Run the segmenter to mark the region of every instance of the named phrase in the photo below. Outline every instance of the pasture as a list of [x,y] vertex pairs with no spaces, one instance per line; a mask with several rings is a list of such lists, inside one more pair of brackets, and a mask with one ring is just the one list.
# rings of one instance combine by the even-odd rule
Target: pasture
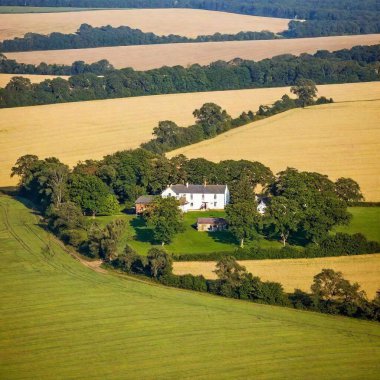
[[189,146],[170,152],[168,156],[183,154],[190,158],[200,157],[215,161],[230,159],[238,160],[243,159],[259,161],[268,166],[276,173],[288,167],[293,167],[300,170],[313,171],[328,175],[331,179],[335,180],[340,177],[351,177],[358,182],[367,201],[380,201],[380,100],[370,101],[345,102],[292,110],[261,121],[252,123],[228,132],[213,139]]
[[[268,30],[276,33],[287,29],[290,20],[286,19],[243,15],[221,12],[191,9],[110,9],[106,10],[82,10],[78,12],[63,12],[46,14],[42,13],[8,14],[0,14],[0,40],[22,37],[26,33],[30,32],[44,34],[55,32],[68,33],[73,33],[84,23],[97,27],[109,25],[116,27],[121,26],[127,26],[140,29],[146,32],[152,32],[159,35],[165,35],[174,34],[191,37],[195,37],[199,35],[209,35],[217,32],[234,34],[243,31],[257,31]],[[52,8],[57,10],[61,8]]]
[[[293,259],[249,260],[239,261],[248,271],[266,281],[273,281],[282,283],[285,291],[292,292],[296,289],[300,289],[306,292],[310,292],[310,287],[313,281],[313,277],[324,269],[327,268],[342,272],[345,278],[353,282],[357,282],[361,285],[361,289],[365,290],[370,299],[374,298],[376,291],[380,289],[380,254],[373,254],[369,255],[347,256],[321,258]],[[194,275],[202,275],[207,278],[213,279],[217,277],[214,272],[215,268],[215,262],[206,262],[195,261],[191,262],[174,262],[174,273],[180,275],[190,273]]]
[[0,376],[5,379],[47,378],[142,379],[215,378],[252,378],[271,379],[318,378],[377,379],[379,374],[380,336],[380,325],[375,323],[232,300],[145,283],[141,281],[93,271],[70,256],[61,244],[37,225],[38,217],[20,203],[6,196],[0,196],[0,231],[1,279],[0,288],[2,300],[0,307]]
[[[50,75],[38,75],[18,74],[0,74],[0,88],[4,88],[9,82],[13,77],[18,76],[22,76],[22,77],[30,79],[32,83],[39,83],[47,79],[53,79],[58,77],[58,76]],[[59,76],[60,77],[64,79],[68,79],[68,76]]]
[[117,68],[131,67],[137,70],[146,70],[168,66],[180,65],[185,67],[194,64],[206,65],[217,60],[229,61],[235,58],[247,59],[256,61],[284,54],[298,55],[304,53],[314,53],[318,50],[328,50],[333,51],[352,47],[358,45],[372,45],[380,43],[380,34],[325,37],[312,38],[267,40],[249,41],[238,41],[195,43],[183,43],[156,45],[124,46],[80,49],[55,50],[6,53],[7,58],[15,59],[19,62],[31,64],[38,64],[42,62],[53,64],[65,64],[69,65],[76,60],[80,60],[90,63],[105,59]]
[[[135,148],[152,137],[152,130],[160,120],[172,120],[182,127],[194,123],[192,112],[206,102],[214,102],[222,106],[234,117],[238,116],[242,111],[257,110],[260,104],[270,104],[289,91],[288,87],[276,88],[164,95],[49,105],[4,109],[0,109],[0,186],[14,185],[17,179],[9,177],[11,168],[20,156],[26,154],[36,154],[41,157],[55,156],[71,166],[80,160],[91,159],[100,159],[105,155],[119,150]],[[337,101],[346,101],[380,99],[380,82],[318,86],[320,96],[332,97]],[[238,158],[237,151],[230,150],[234,155]],[[350,141],[347,150],[353,145]],[[289,164],[284,160],[284,165]]]

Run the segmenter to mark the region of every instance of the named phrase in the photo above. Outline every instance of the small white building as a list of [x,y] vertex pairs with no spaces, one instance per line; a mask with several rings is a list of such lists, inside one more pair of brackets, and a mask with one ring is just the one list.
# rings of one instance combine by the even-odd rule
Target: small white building
[[223,210],[230,200],[230,193],[227,185],[196,185],[187,183],[186,185],[178,184],[169,186],[161,193],[162,197],[175,197],[176,199],[181,201],[181,208],[184,212],[198,210]]

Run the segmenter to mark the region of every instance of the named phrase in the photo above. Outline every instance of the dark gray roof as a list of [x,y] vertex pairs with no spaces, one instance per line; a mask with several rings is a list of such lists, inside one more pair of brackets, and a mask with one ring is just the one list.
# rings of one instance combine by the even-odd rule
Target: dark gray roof
[[210,217],[208,218],[198,218],[197,220],[197,224],[225,224],[227,223],[225,219],[223,218],[214,217]]
[[154,196],[150,195],[145,195],[141,196],[137,199],[135,203],[138,204],[148,204],[152,202],[154,198]]
[[177,184],[175,185],[171,185],[170,188],[177,194],[185,193],[200,194],[224,194],[227,187],[227,185],[197,185],[191,184],[185,185],[181,184]]

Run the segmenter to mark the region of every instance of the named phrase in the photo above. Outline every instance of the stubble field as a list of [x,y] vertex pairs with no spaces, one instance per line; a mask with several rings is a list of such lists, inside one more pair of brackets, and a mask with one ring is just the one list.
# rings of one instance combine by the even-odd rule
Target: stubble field
[[[342,272],[345,278],[352,282],[357,282],[361,285],[361,289],[365,290],[370,299],[374,298],[376,291],[380,289],[380,254],[373,254],[369,255],[346,256],[322,258],[294,259],[254,260],[249,260],[239,261],[249,272],[265,281],[270,281],[279,282],[283,285],[286,292],[292,292],[296,289],[300,289],[306,292],[310,292],[310,287],[313,281],[314,276],[327,268]],[[191,261],[187,262],[174,262],[173,266],[175,274],[181,275],[185,274],[202,275],[206,278],[211,279],[217,278],[214,272],[215,268],[215,262],[210,262]]]
[[8,380],[32,378],[39,379],[76,379],[81,378],[104,379],[155,379],[216,378],[221,379],[252,378],[269,379],[322,378],[377,379],[380,368],[378,359],[380,352],[380,328],[377,323],[257,304],[149,284],[133,279],[94,272],[69,256],[62,245],[38,225],[38,217],[18,201],[0,195],[0,289],[2,296],[0,309],[0,377]]
[[[38,106],[17,108],[0,109],[0,187],[15,184],[16,179],[9,177],[10,170],[19,156],[26,154],[36,154],[42,157],[56,156],[69,165],[73,165],[80,160],[89,159],[99,159],[118,150],[135,148],[152,137],[152,130],[160,120],[172,120],[181,126],[187,126],[194,122],[192,112],[206,102],[214,102],[220,105],[235,117],[245,110],[257,110],[260,104],[270,104],[289,91],[289,87],[277,88],[164,95]],[[318,86],[320,96],[332,97],[337,101],[346,101],[380,99],[380,82]],[[275,132],[271,127],[269,133],[260,138],[267,128],[259,128],[260,133],[243,144],[236,138],[226,145],[228,152],[222,153],[239,159],[239,152],[243,153],[244,149],[248,149],[247,158],[258,159],[255,154],[255,144],[265,150],[281,129],[276,127]],[[277,155],[277,151],[270,151],[271,156],[278,158],[282,165],[291,165],[286,156]],[[327,153],[323,141],[318,140],[313,143],[321,146],[322,157],[317,159],[316,166],[320,160],[324,163],[323,155]],[[341,145],[349,154],[353,145],[353,141],[348,141],[349,146]],[[202,153],[207,158],[216,153],[215,149]],[[348,167],[345,162],[337,166],[339,172]],[[364,110],[356,116],[362,120],[367,116]],[[205,142],[214,146],[214,141],[219,145],[221,138]],[[343,141],[347,141],[340,133],[333,137],[335,142],[341,136]],[[345,107],[350,107],[356,103],[347,103]],[[291,144],[292,138],[290,134],[287,138]],[[193,146],[188,153],[193,154]],[[242,129],[237,129],[233,133],[237,133]],[[361,134],[357,128],[359,139]],[[269,154],[261,158],[267,159]],[[270,119],[264,122],[272,123]],[[294,135],[294,140],[300,137]],[[373,138],[370,145],[375,143]],[[298,156],[304,156],[304,152]]]
[[286,19],[243,15],[221,12],[191,9],[142,9],[110,10],[97,10],[74,12],[51,13],[47,14],[42,13],[14,14],[0,14],[0,40],[21,37],[26,33],[30,32],[44,34],[48,34],[52,32],[71,33],[75,32],[81,24],[85,23],[95,27],[110,25],[115,27],[122,26],[128,26],[161,35],[175,34],[184,36],[193,37],[200,35],[213,34],[217,32],[224,33],[237,33],[241,31],[255,31],[268,30],[276,33],[287,29],[290,20]]
[[173,66],[180,65],[185,67],[195,63],[205,65],[218,60],[230,61],[235,58],[255,60],[260,60],[283,54],[291,54],[298,55],[304,53],[314,53],[318,50],[328,50],[333,51],[360,45],[372,45],[380,43],[380,33],[370,35],[322,37],[314,38],[288,39],[261,41],[239,41],[171,44],[155,45],[127,46],[42,51],[6,53],[7,58],[15,59],[19,62],[31,64],[37,64],[41,62],[71,65],[75,60],[82,60],[88,63],[96,62],[102,59],[106,59],[117,68],[131,67],[137,70],[147,70],[164,66]]
[[215,139],[209,140],[170,152],[169,157],[179,154],[183,154],[190,158],[201,157],[213,161],[218,161],[228,159],[243,159],[259,161],[268,166],[276,173],[289,167],[326,174],[334,180],[340,177],[351,177],[359,183],[367,201],[380,201],[380,100],[339,103],[292,110],[258,122],[252,123],[219,136]]

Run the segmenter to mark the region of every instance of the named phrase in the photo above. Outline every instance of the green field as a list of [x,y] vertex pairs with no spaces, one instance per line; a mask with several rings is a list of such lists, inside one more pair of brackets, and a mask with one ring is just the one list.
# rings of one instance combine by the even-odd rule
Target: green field
[[177,379],[181,378],[214,379],[250,378],[271,379],[376,379],[380,370],[380,324],[225,299],[208,295],[157,286],[92,271],[67,254],[60,244],[37,225],[39,219],[22,204],[6,196],[0,196],[0,253],[1,257],[0,350],[0,378],[5,379]]
[[342,226],[336,229],[337,232],[343,232],[351,234],[358,233],[362,233],[370,240],[380,241],[380,207],[352,207],[348,210],[353,216],[352,220],[348,226]]
[[70,12],[85,11],[92,10],[95,8],[83,8],[61,7],[36,7],[14,6],[0,6],[0,14],[14,14],[37,13],[53,13],[66,12]]
[[[184,254],[207,253],[222,251],[234,251],[239,245],[228,231],[212,232],[198,232],[195,227],[197,218],[202,217],[225,217],[224,211],[200,211],[198,212],[189,212],[184,215],[185,231],[175,236],[172,243],[166,246],[168,252],[176,254]],[[117,218],[126,220],[126,231],[121,240],[119,245],[120,251],[124,248],[126,243],[136,250],[139,254],[146,255],[148,251],[153,245],[152,236],[152,232],[146,225],[142,218],[131,215],[121,214],[116,216],[98,217],[95,219],[103,225]],[[254,243],[247,242],[246,246],[255,244],[261,247],[274,247],[281,248],[280,242],[266,240],[262,238]]]
[[[207,253],[223,251],[233,251],[238,247],[237,243],[228,231],[218,232],[198,232],[194,227],[198,217],[224,217],[226,213],[219,211],[208,211],[206,212],[189,212],[184,215],[185,226],[186,228],[185,232],[176,235],[172,243],[166,246],[167,251],[174,254],[184,254]],[[127,243],[139,253],[145,255],[153,245],[152,238],[152,231],[147,227],[141,217],[135,217],[135,215],[120,214],[116,216],[98,217],[95,219],[103,225],[117,218],[125,219],[127,228],[119,244],[119,251],[121,252]],[[380,207],[353,207],[348,210],[353,214],[353,218],[348,226],[344,226],[334,229],[338,232],[343,232],[351,234],[359,232],[363,233],[369,240],[375,240],[380,241]],[[253,242],[248,242],[245,246],[256,245],[265,248],[282,248],[281,242],[261,238],[260,240]]]

